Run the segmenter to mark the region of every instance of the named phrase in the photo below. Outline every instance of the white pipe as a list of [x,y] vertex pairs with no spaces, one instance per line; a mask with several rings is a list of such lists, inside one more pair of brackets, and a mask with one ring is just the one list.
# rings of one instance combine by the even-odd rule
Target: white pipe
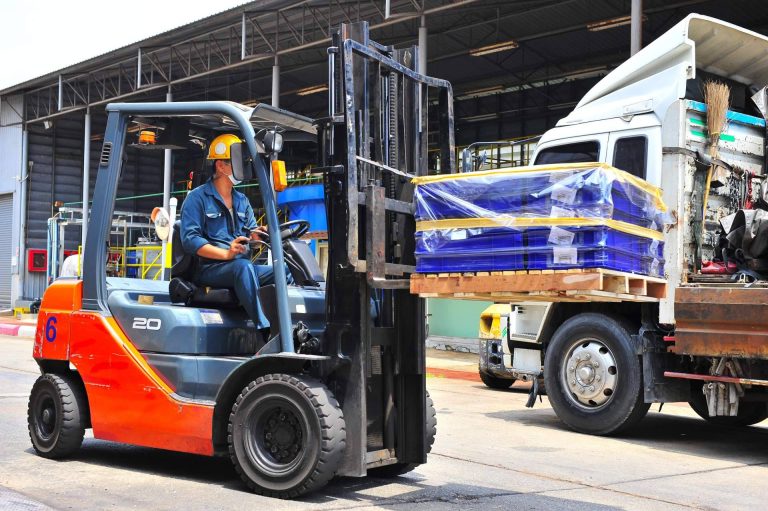
[[12,298],[15,301],[22,297],[24,293],[24,285],[27,274],[26,269],[27,258],[26,257],[26,224],[27,214],[26,199],[28,191],[29,170],[28,155],[28,131],[25,123],[22,135],[22,148],[21,146],[22,157],[20,170],[19,217],[19,226],[18,245],[15,250],[17,257],[17,263],[16,268],[17,276],[15,277],[16,285]]
[[280,87],[280,67],[277,63],[277,58],[275,64],[272,68],[272,96],[271,105],[274,107],[279,107]]
[[419,60],[418,68],[418,72],[422,74],[426,74],[427,64],[427,28],[425,22],[425,16],[421,15],[421,22],[420,26],[418,30],[418,41],[419,51],[418,62]]
[[[172,151],[169,149],[164,149],[164,168],[163,191],[163,207],[167,213],[169,210],[172,182]],[[166,239],[162,241],[161,267],[163,267],[163,278],[166,279],[167,277],[165,269],[166,254],[168,242]],[[166,102],[172,102],[172,94],[169,89],[166,96]]]
[[632,0],[631,7],[631,55],[635,54],[642,48],[642,0]]
[[90,108],[88,108],[85,113],[84,124],[83,160],[82,206],[81,246],[84,254],[85,246],[85,242],[87,238],[87,232],[89,217],[89,201],[90,165],[91,120]]

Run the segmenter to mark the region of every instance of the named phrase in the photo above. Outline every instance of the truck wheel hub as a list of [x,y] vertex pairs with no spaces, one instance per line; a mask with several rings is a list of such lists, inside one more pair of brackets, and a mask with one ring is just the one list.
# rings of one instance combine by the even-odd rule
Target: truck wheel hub
[[615,360],[609,349],[600,341],[593,339],[585,339],[574,343],[564,359],[564,367],[562,372],[565,388],[569,390],[569,397],[577,406],[593,409],[604,405],[613,397],[618,375]]

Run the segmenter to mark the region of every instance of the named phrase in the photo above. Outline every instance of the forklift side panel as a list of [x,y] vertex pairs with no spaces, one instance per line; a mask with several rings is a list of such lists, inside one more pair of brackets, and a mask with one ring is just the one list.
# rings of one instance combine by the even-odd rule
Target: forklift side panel
[[34,359],[61,360],[68,360],[70,337],[70,317],[73,311],[81,309],[82,281],[76,280],[63,279],[55,282],[46,290],[38,317],[33,353]]
[[98,313],[77,312],[72,315],[72,330],[78,332],[77,337],[71,340],[70,361],[76,366],[85,385],[90,407],[94,438],[212,456],[211,427],[214,407],[188,402],[175,395],[175,390],[154,371],[124,335],[115,321]]

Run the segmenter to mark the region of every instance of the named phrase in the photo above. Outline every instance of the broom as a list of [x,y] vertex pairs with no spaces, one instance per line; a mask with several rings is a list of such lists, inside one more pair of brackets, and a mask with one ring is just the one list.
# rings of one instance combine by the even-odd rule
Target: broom
[[[726,130],[726,117],[729,106],[730,89],[726,84],[715,81],[707,81],[704,86],[704,96],[707,109],[707,128],[709,136],[709,154],[714,159],[719,159],[719,154],[718,143],[722,132]],[[706,212],[706,204],[711,183],[716,186],[724,186],[727,182],[726,170],[719,166],[713,166],[709,169],[705,194],[704,206]]]
[[[709,138],[709,154],[712,159],[718,159],[719,155],[718,144],[721,134],[725,129],[727,112],[729,104],[730,90],[728,86],[720,82],[714,81],[707,81],[704,85],[704,97],[707,109],[707,127]],[[726,170],[712,164],[708,169],[702,195],[702,207],[699,218],[694,221],[694,236],[696,248],[694,258],[694,271],[698,272],[701,267],[701,258],[702,240],[705,229],[705,221],[710,188],[714,182],[717,186],[721,186],[727,182]]]

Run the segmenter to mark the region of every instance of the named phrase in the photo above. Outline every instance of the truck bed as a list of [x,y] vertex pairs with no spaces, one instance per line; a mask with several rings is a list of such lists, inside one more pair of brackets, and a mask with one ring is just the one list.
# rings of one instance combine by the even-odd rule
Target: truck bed
[[749,287],[735,284],[727,285],[711,285],[704,285],[677,287],[675,295],[675,310],[676,322],[674,352],[679,354],[718,357],[732,357],[768,359],[768,284],[754,284]]

